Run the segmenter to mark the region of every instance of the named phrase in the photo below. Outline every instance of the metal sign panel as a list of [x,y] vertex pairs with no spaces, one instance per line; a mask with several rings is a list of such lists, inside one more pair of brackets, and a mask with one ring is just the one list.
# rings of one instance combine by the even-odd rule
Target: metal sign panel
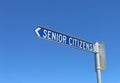
[[105,70],[106,68],[106,61],[105,57],[106,59],[105,54],[105,50],[104,43],[100,42],[99,41],[100,46],[99,47],[100,58],[100,62],[102,70]]
[[92,52],[94,52],[94,44],[86,41],[85,40],[81,40],[81,39],[70,36],[62,33],[51,30],[40,26],[38,26],[35,30],[36,35],[41,38],[44,39],[56,42],[62,44],[77,48],[87,51]]

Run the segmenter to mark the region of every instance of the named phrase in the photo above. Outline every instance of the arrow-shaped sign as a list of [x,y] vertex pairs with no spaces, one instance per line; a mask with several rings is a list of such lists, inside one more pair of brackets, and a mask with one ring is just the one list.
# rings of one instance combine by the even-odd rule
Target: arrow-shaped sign
[[81,40],[81,39],[70,36],[62,33],[51,30],[40,26],[38,26],[35,30],[36,35],[41,38],[44,39],[57,42],[58,43],[59,43],[73,47],[81,49],[87,51],[94,52],[94,44],[86,41],[85,40]]

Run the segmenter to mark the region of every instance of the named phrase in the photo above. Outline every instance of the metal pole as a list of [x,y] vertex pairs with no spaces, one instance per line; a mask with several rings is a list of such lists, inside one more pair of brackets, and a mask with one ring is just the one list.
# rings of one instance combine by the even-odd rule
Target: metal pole
[[96,53],[95,57],[96,61],[95,59],[96,63],[96,69],[97,79],[97,83],[102,83],[101,76],[101,71],[100,62],[100,58],[99,53]]
[[99,47],[99,43],[97,41],[95,44],[96,48],[95,59],[96,71],[97,79],[97,83],[102,83],[101,72],[100,60]]

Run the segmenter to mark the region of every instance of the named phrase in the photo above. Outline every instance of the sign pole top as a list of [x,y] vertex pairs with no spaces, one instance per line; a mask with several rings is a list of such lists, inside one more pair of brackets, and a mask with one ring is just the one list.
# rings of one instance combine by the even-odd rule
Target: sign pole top
[[94,43],[95,55],[98,54],[99,54],[100,59],[99,57],[100,61],[100,66],[101,70],[105,70],[106,68],[106,63],[105,56],[105,52],[104,43],[102,42],[96,42]]

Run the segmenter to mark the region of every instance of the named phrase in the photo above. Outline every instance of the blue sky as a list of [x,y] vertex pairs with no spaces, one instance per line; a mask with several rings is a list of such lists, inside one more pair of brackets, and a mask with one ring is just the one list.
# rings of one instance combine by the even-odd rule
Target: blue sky
[[120,34],[119,30],[120,24],[120,4],[119,6],[120,1],[114,0],[104,0],[100,1],[92,0],[39,0],[22,0],[18,1],[14,0],[7,1],[5,0],[1,0],[0,3],[0,83],[88,83],[88,82],[92,83],[96,83],[96,78],[94,58],[94,54],[86,52],[66,46],[51,42],[40,39],[37,37],[34,31],[38,25],[41,25],[47,27],[56,31],[71,35],[91,42],[99,41],[103,41],[105,44],[106,51],[107,69],[104,71],[102,71],[102,79],[103,83],[120,83],[119,74],[120,76],[120,65],[119,67],[120,59],[120,55],[119,51],[120,43],[119,45],[120,40],[119,36]]

